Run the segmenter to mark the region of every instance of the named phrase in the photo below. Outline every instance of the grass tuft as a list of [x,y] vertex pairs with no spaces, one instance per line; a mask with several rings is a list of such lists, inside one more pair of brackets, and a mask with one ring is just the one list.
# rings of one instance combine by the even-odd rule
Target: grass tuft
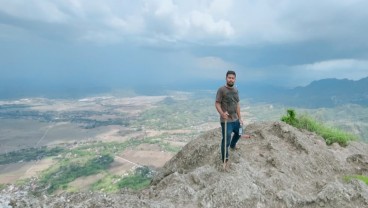
[[284,115],[281,119],[281,121],[283,121],[299,129],[304,129],[315,133],[323,137],[328,145],[330,145],[334,143],[338,143],[342,146],[347,146],[348,142],[353,140],[357,140],[358,138],[357,136],[352,134],[333,127],[329,127],[321,123],[314,120],[314,119],[307,115],[297,116],[295,111],[292,109],[288,109],[287,111],[287,115]]
[[360,175],[353,175],[351,176],[346,176],[344,177],[345,181],[349,182],[350,181],[353,179],[357,179],[362,181],[366,184],[368,185],[368,176]]

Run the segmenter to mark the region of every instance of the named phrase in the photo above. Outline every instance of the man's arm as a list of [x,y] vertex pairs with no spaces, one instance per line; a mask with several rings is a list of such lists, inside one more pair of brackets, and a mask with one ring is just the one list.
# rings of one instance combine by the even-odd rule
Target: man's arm
[[240,108],[240,104],[238,101],[237,105],[237,109],[236,110],[239,121],[241,125],[243,125],[243,121],[242,121]]
[[216,101],[215,102],[215,106],[218,112],[222,118],[226,120],[228,119],[228,114],[229,116],[228,112],[223,112],[221,107],[221,103]]

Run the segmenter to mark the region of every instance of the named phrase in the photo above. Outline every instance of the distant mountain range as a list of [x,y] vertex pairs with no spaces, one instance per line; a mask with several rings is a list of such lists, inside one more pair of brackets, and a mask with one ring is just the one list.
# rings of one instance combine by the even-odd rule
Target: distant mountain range
[[[298,87],[291,89],[287,89],[263,83],[244,83],[238,82],[238,88],[240,93],[241,99],[250,99],[256,102],[279,103],[289,106],[313,108],[324,107],[332,107],[350,103],[368,106],[368,77],[356,81],[345,79],[324,79],[315,81],[304,87]],[[25,83],[21,84],[0,82],[0,100],[5,99],[17,99],[27,97],[67,98],[71,99],[109,93],[113,92],[113,88],[108,86],[93,84],[87,84],[83,83],[79,86],[67,83],[61,85],[46,83],[36,83],[29,86]],[[217,90],[221,85],[226,84],[222,81],[212,81],[214,80],[201,81],[195,80],[191,82],[179,83],[175,83],[164,85],[155,85],[143,84],[139,86],[133,86],[127,91],[133,91],[138,95],[166,95],[173,91],[181,91],[192,92],[200,98],[206,97],[214,99]],[[121,91],[127,90],[122,88]]]
[[[324,79],[315,81],[304,87],[299,87],[292,89],[280,89],[273,87],[268,87],[258,88],[254,91],[258,94],[252,93],[247,94],[256,101],[260,101],[278,103],[293,106],[314,108],[321,107],[332,107],[350,103],[368,106],[368,77],[356,81],[345,79]],[[252,89],[251,88],[245,91],[248,92]]]

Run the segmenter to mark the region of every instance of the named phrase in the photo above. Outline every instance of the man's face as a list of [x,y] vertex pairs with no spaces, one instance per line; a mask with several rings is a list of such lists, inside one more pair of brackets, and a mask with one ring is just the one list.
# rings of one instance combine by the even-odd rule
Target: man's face
[[227,86],[232,87],[233,87],[234,84],[236,79],[235,75],[231,74],[229,74],[226,78],[226,82]]

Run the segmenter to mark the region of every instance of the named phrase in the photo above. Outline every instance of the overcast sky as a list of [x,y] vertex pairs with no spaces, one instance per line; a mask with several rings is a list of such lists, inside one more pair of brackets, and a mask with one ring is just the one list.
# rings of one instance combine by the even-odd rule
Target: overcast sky
[[95,84],[113,87],[176,84],[188,84],[199,82],[223,81],[227,69],[233,69],[238,73],[237,81],[241,83],[252,82],[272,83],[290,87],[307,85],[310,81],[326,78],[346,78],[356,80],[368,76],[368,1],[360,0],[226,0],[130,0],[0,0],[0,81],[9,89],[15,85],[32,86],[40,83],[73,85],[77,84],[86,85]]

